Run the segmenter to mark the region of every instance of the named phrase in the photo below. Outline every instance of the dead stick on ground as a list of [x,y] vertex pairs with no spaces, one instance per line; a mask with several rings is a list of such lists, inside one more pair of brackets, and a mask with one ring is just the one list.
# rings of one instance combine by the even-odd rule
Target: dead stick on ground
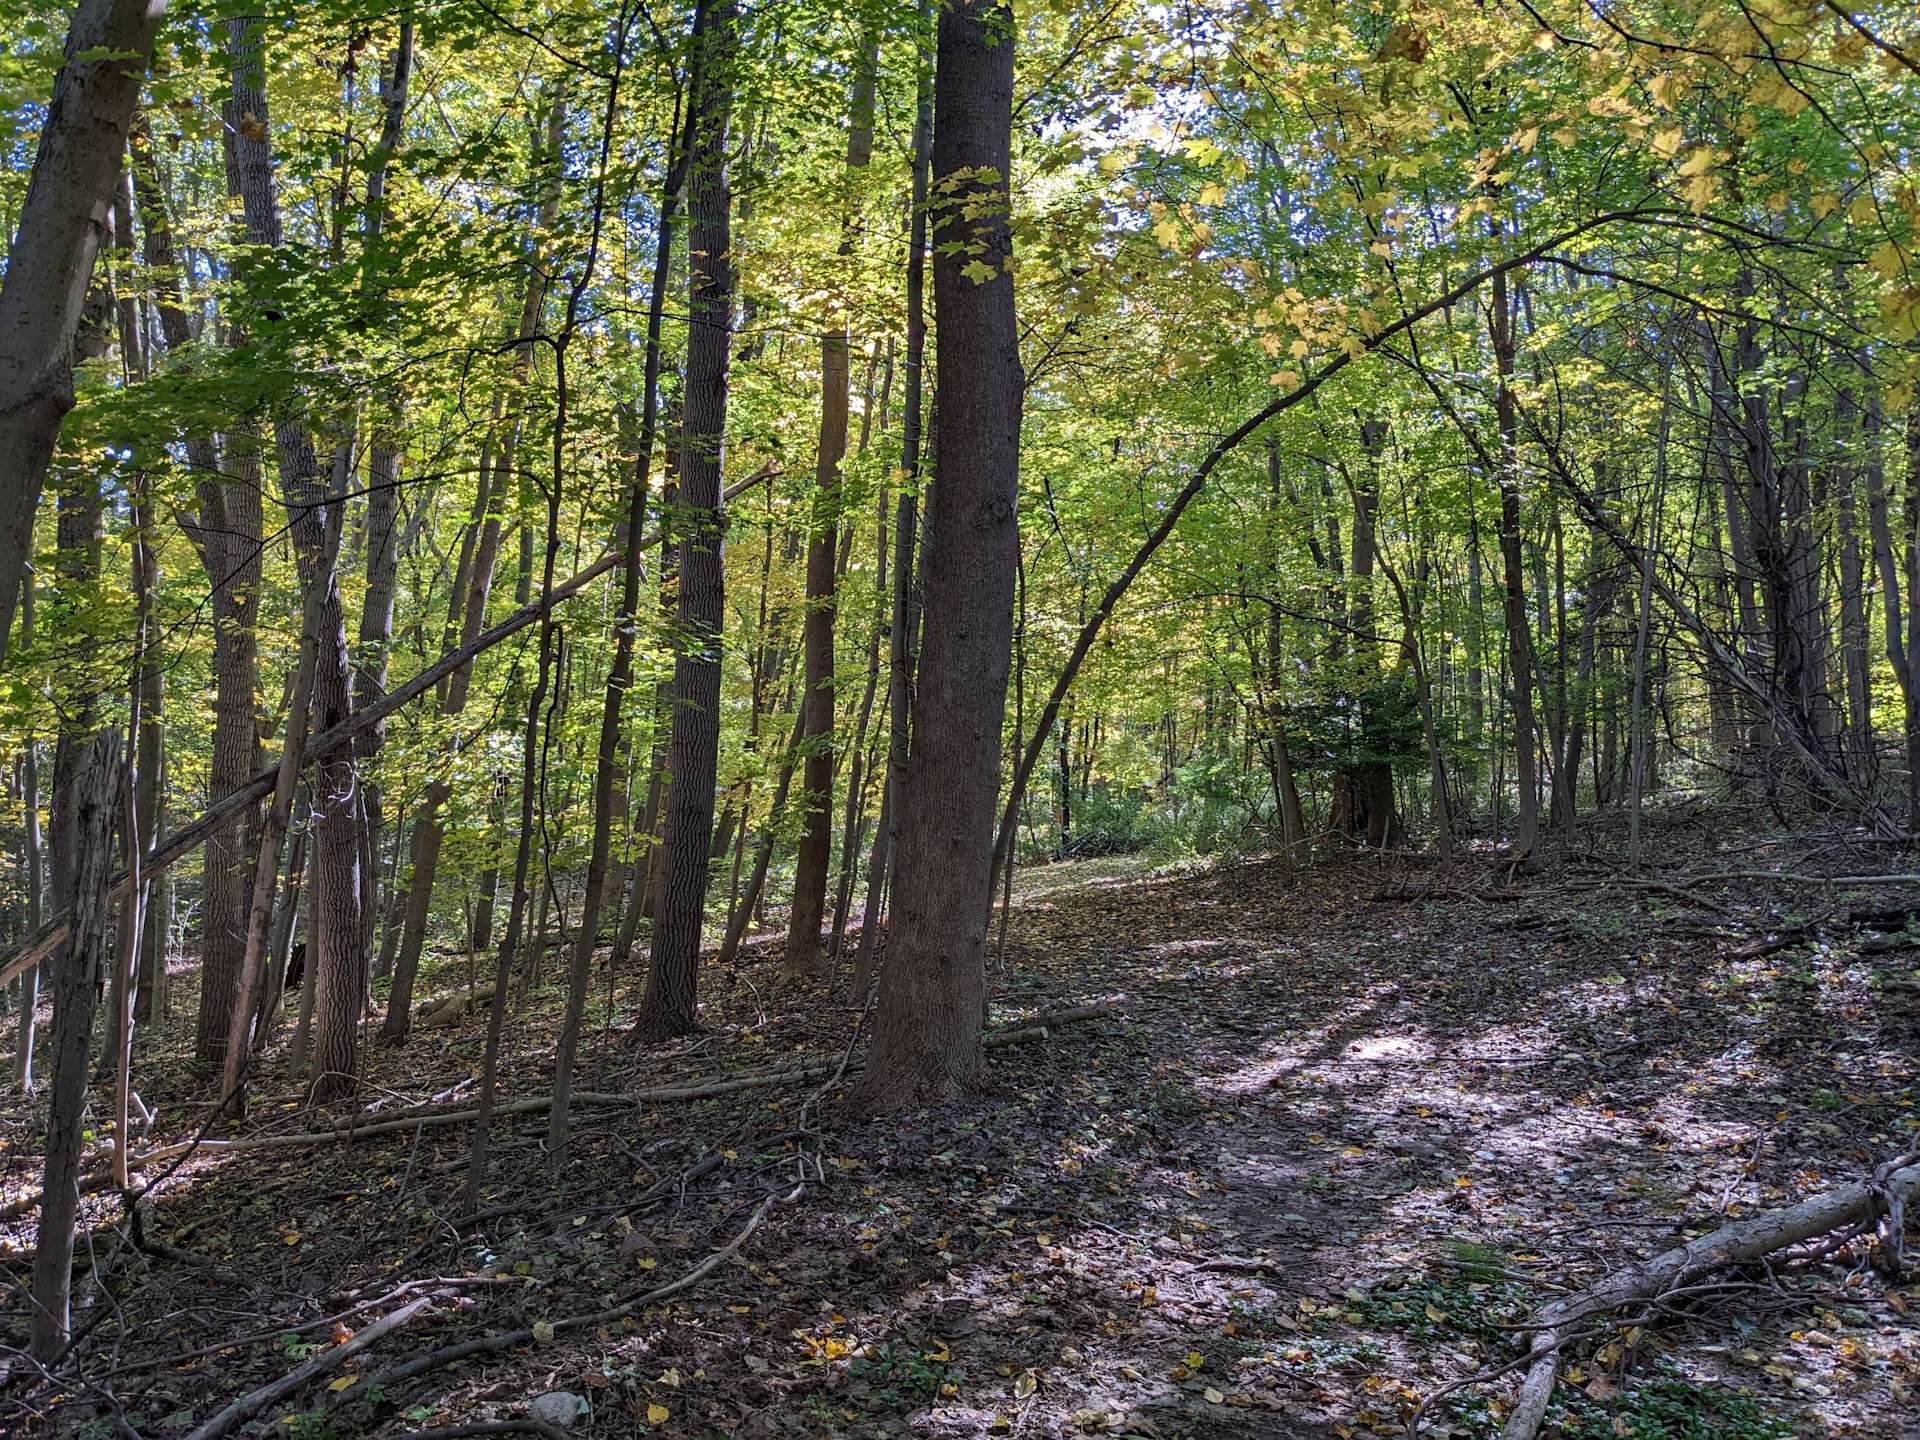
[[[605,1325],[696,1285],[738,1253],[757,1230],[775,1204],[791,1204],[805,1189],[804,1182],[785,1194],[775,1192],[767,1194],[735,1237],[680,1277],[613,1306],[593,1312],[564,1317],[551,1323],[550,1332],[554,1334],[587,1326]],[[350,1403],[355,1397],[377,1385],[382,1387],[479,1355],[515,1348],[540,1338],[533,1326],[458,1342],[397,1363],[362,1379],[333,1399],[333,1406]]]
[[1589,1288],[1544,1307],[1536,1317],[1537,1326],[1526,1357],[1528,1370],[1502,1440],[1535,1440],[1554,1387],[1560,1355],[1580,1322],[1631,1304],[1649,1303],[1714,1270],[1755,1261],[1840,1228],[1871,1222],[1884,1203],[1898,1212],[1920,1192],[1920,1155],[1906,1155],[1879,1168],[1874,1177],[1825,1191],[1789,1207],[1742,1219],[1669,1250],[1640,1265],[1624,1268]]
[[[412,1107],[368,1124],[356,1120],[333,1130],[178,1142],[135,1156],[131,1163],[137,1169],[177,1158],[195,1149],[212,1153],[306,1147],[362,1140],[414,1129],[468,1123],[477,1118],[478,1110]],[[622,1092],[575,1092],[571,1103],[580,1109],[615,1109],[706,1098],[809,1081],[862,1069],[865,1057],[856,1055],[779,1070]],[[1120,996],[1038,1015],[1020,1024],[986,1033],[982,1043],[990,1049],[1050,1037],[1050,1027],[1100,1018],[1114,1012],[1127,997]],[[551,1094],[505,1102],[495,1107],[496,1118],[543,1113],[553,1104]],[[0,1219],[28,1214],[39,1202],[37,1191],[0,1206]],[[111,1181],[111,1175],[82,1177],[83,1190],[100,1188]]]
[[412,1301],[358,1332],[345,1342],[321,1352],[282,1378],[242,1396],[189,1434],[185,1440],[216,1440],[265,1407],[292,1393],[319,1376],[340,1366],[353,1355],[368,1348],[430,1308],[444,1293],[437,1292]]

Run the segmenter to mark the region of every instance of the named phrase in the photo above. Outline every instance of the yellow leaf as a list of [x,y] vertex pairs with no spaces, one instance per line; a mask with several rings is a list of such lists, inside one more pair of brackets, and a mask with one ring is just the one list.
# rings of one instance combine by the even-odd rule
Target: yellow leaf
[[646,1417],[649,1425],[660,1425],[670,1419],[671,1413],[668,1407],[654,1402],[649,1402]]
[[936,1362],[947,1362],[951,1357],[950,1349],[946,1342],[941,1341],[936,1348],[924,1352],[924,1358]]
[[328,1390],[333,1393],[339,1393],[349,1388],[357,1382],[359,1378],[356,1374],[347,1374],[336,1379],[328,1384]]
[[284,1233],[282,1237],[283,1243],[290,1246],[298,1243],[301,1238],[301,1233],[295,1229]]
[[1651,139],[1654,152],[1667,160],[1678,156],[1685,143],[1685,132],[1682,127],[1674,126],[1658,130]]
[[1024,1399],[1033,1395],[1037,1388],[1037,1379],[1032,1371],[1028,1370],[1022,1373],[1014,1382],[1013,1391],[1016,1398]]
[[1214,182],[1209,182],[1202,187],[1197,198],[1197,203],[1201,205],[1213,205],[1221,203],[1225,197],[1224,186]]

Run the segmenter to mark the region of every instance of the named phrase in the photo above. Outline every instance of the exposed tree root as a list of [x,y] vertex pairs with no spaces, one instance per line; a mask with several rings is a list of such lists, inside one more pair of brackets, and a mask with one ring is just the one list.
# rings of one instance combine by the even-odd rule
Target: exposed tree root
[[1537,1313],[1533,1337],[1523,1361],[1528,1366],[1519,1397],[1503,1432],[1503,1440],[1533,1440],[1544,1418],[1555,1383],[1561,1352],[1580,1335],[1580,1323],[1630,1304],[1654,1304],[1711,1271],[1758,1261],[1843,1228],[1858,1231],[1884,1217],[1882,1242],[1896,1263],[1905,1205],[1920,1193],[1920,1154],[1908,1154],[1881,1166],[1871,1178],[1828,1190],[1791,1206],[1742,1219],[1610,1276],[1588,1288],[1547,1305]]

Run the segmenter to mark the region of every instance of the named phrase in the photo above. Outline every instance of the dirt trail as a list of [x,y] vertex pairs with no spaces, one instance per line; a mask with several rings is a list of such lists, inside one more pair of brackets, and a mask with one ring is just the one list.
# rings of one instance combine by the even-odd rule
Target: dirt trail
[[[173,1255],[118,1255],[80,1389],[0,1392],[0,1426],[16,1433],[114,1433],[113,1405],[140,1435],[170,1436],[336,1339],[326,1317],[408,1282],[443,1277],[459,1296],[354,1366],[358,1382],[274,1409],[274,1433],[336,1438],[524,1415],[530,1396],[565,1389],[592,1406],[572,1434],[1327,1436],[1394,1434],[1436,1388],[1513,1356],[1509,1329],[1556,1290],[1731,1216],[1857,1175],[1914,1136],[1915,950],[1861,951],[1845,934],[1745,961],[1717,960],[1709,931],[1803,922],[1845,900],[1722,886],[1700,901],[1578,873],[1572,888],[1508,883],[1488,867],[1442,877],[1369,860],[1293,877],[1268,862],[1171,875],[1116,860],[1025,873],[996,1010],[1006,1018],[1107,993],[1127,996],[1120,1014],[995,1054],[993,1091],[964,1113],[868,1121],[825,1104],[803,1116],[804,1089],[582,1117],[566,1182],[546,1184],[533,1123],[511,1132],[481,1224],[454,1232],[465,1132],[405,1134],[358,1146],[194,1158],[156,1196],[147,1228]],[[1712,1297],[1697,1315],[1575,1359],[1551,1422],[1561,1433],[1624,1436],[1894,1435],[1920,1381],[1919,1291],[1891,1290],[1846,1252],[1829,1265]],[[855,1017],[827,990],[775,991],[776,949],[756,947],[733,976],[708,975],[707,1034],[663,1053],[636,1051],[621,1036],[628,996],[596,1015],[579,1084],[600,1091],[763,1067],[843,1049]],[[375,1092],[415,1099],[447,1091],[477,1068],[480,1020],[376,1054]],[[564,1322],[676,1276],[729,1239],[765,1195],[806,1184],[797,1202],[775,1208],[738,1258],[697,1289],[608,1324],[569,1330]],[[366,1386],[382,1367],[451,1341],[523,1327],[535,1337],[478,1361]],[[1428,1416],[1428,1433],[1488,1433],[1512,1379],[1461,1391]],[[514,1029],[510,1089],[541,1091],[556,996]],[[196,1113],[178,1056],[148,1061],[169,1136]],[[32,1138],[14,1101],[3,1132],[9,1195],[30,1177]],[[260,1106],[266,1125],[307,1129],[314,1117]]]

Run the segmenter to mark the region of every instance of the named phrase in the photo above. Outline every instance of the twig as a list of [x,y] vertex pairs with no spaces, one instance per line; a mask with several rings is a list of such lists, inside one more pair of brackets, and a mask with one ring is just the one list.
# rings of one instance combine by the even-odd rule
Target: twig
[[345,1342],[317,1354],[295,1370],[275,1381],[242,1396],[189,1434],[185,1440],[216,1440],[262,1409],[297,1390],[319,1376],[340,1367],[350,1357],[377,1343],[427,1310],[444,1295],[437,1291],[412,1301],[358,1332]]

